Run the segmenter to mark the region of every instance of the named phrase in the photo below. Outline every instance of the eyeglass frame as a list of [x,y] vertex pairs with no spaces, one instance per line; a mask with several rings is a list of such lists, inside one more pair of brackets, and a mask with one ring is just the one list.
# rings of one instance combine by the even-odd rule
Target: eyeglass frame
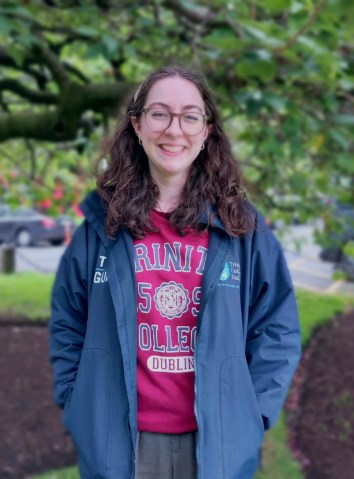
[[[179,118],[178,119],[180,128],[183,132],[185,134],[188,136],[195,136],[201,133],[202,129],[200,132],[194,134],[190,134],[186,133],[182,127],[181,122],[181,118],[185,115],[189,113],[187,112],[177,113],[173,113],[170,111],[163,108],[149,107],[141,109],[141,113],[145,115],[144,116],[146,124],[151,131],[153,131],[148,124],[148,123],[146,119],[146,113],[151,110],[161,110],[165,111],[170,114],[170,121],[167,127],[162,130],[155,131],[156,133],[159,132],[163,132],[167,130],[171,125],[174,118],[175,117]],[[209,116],[205,114],[198,112],[192,112],[198,114],[202,116],[204,123],[203,127],[204,126],[206,125],[209,118]]]

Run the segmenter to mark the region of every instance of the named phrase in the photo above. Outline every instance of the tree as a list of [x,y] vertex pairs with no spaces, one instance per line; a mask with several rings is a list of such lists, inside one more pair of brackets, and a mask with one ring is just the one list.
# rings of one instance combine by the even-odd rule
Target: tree
[[202,71],[215,92],[230,137],[243,168],[251,198],[266,211],[277,209],[291,216],[295,207],[302,218],[312,214],[320,194],[334,194],[354,203],[354,172],[352,132],[354,121],[354,60],[351,28],[354,18],[354,9],[344,0],[237,0],[192,1],[174,0],[23,0],[18,2],[5,1],[0,9],[0,106],[0,138],[5,152],[14,139],[20,138],[30,142],[42,141],[71,144],[81,154],[90,143],[93,132],[104,134],[103,129],[145,75],[154,68],[167,63],[182,63]]

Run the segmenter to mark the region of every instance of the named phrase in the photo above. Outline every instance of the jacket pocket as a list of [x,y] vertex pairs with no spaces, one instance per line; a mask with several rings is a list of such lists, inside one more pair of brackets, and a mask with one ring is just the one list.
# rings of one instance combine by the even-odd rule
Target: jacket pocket
[[245,356],[236,356],[223,361],[221,368],[220,387],[221,409],[221,424],[223,447],[223,457],[224,479],[252,479],[258,466],[260,450],[264,435],[264,426],[258,402],[251,379]]
[[108,352],[102,349],[84,348],[81,357],[76,379],[69,402],[64,408],[63,421],[69,432],[77,449],[80,463],[80,469],[89,477],[106,477],[104,472],[109,470],[108,456],[109,446],[111,396],[112,378],[112,363]]

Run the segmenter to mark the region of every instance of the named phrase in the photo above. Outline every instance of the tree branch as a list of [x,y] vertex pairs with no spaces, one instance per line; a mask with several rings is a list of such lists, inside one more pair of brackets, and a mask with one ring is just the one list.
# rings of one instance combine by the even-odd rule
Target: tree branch
[[76,135],[76,128],[69,128],[68,125],[63,129],[57,111],[49,111],[42,113],[34,113],[31,110],[23,112],[15,113],[4,115],[0,115],[0,141],[5,141],[9,139],[20,138],[26,138],[54,142],[74,139]]
[[[186,7],[178,0],[163,0],[163,4],[166,8],[170,9],[184,17],[188,18],[191,22],[199,24],[205,22],[206,18],[210,16],[210,11],[208,8],[200,7],[197,9],[193,9]],[[209,17],[208,22],[210,22],[214,19]]]
[[5,15],[10,18],[14,18],[31,25],[31,29],[32,27],[35,32],[44,32],[53,33],[57,35],[66,35],[75,39],[84,41],[89,39],[92,37],[82,33],[78,33],[68,27],[62,26],[58,24],[54,27],[49,27],[30,17],[17,12],[13,12],[7,11]]
[[[116,114],[116,110],[121,103],[125,100],[127,94],[132,91],[134,85],[127,82],[118,82],[114,83],[81,85],[72,83],[60,94],[58,105],[56,109],[48,109],[35,114],[32,110],[8,114],[0,114],[0,142],[15,138],[23,138],[55,142],[70,141],[75,139],[83,114],[88,111],[107,114],[107,111]],[[116,104],[117,108],[113,108]]]
[[65,69],[69,72],[73,74],[78,78],[84,83],[86,84],[90,83],[90,82],[89,78],[85,76],[82,72],[71,64],[67,62],[64,61],[63,64]]
[[38,85],[42,87],[45,85],[49,78],[44,74],[30,67],[33,63],[38,63],[38,59],[36,59],[31,55],[26,55],[21,65],[17,64],[13,58],[9,55],[7,53],[5,49],[0,48],[0,65],[14,69],[23,72],[27,73],[36,79]]
[[29,178],[32,182],[35,179],[36,175],[37,163],[36,158],[36,154],[34,145],[27,139],[24,140],[24,141],[26,149],[29,153],[29,157],[31,165]]
[[283,46],[276,48],[273,49],[273,52],[280,54],[282,53],[293,45],[302,34],[306,32],[315,21],[316,20],[318,16],[326,6],[328,2],[328,0],[322,0],[315,8],[311,14],[310,17],[300,30],[293,35]]
[[232,29],[240,38],[244,38],[245,36],[242,31],[241,26],[234,20],[229,17],[226,11],[225,20],[216,20],[218,13],[224,9],[221,9],[201,7],[194,9],[185,6],[178,0],[166,0],[162,3],[166,8],[171,10],[189,22],[189,28],[198,29],[199,36],[202,36],[208,33],[213,28],[221,28],[228,27]]
[[28,99],[31,103],[38,104],[56,104],[58,100],[57,95],[52,93],[35,91],[28,88],[23,85],[18,81],[13,79],[5,79],[0,81],[0,92],[5,90],[13,92],[24,98]]
[[245,35],[241,28],[240,24],[239,24],[232,19],[226,17],[226,24],[230,26],[239,37],[239,38],[244,39],[245,39]]
[[21,66],[19,66],[11,55],[9,55],[5,49],[0,47],[0,64],[4,66],[13,68],[21,70],[23,70],[23,67],[27,67],[29,64],[33,63],[34,57],[27,54],[26,55],[23,59]]
[[66,70],[64,66],[61,62],[58,56],[54,54],[51,50],[47,48],[44,44],[40,43],[35,48],[38,52],[41,58],[43,63],[48,67],[52,74],[53,78],[61,89],[67,88],[70,82],[69,77]]
[[338,96],[346,98],[346,99],[354,105],[354,95],[352,95],[348,92],[341,91],[338,95]]

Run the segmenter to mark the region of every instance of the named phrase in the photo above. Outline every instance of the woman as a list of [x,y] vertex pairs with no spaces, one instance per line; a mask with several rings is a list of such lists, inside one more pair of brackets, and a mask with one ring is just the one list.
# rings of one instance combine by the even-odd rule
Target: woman
[[281,408],[300,354],[300,335],[294,293],[280,246],[258,213],[245,199],[237,166],[222,128],[212,95],[201,76],[181,68],[167,67],[152,73],[134,95],[110,145],[108,169],[98,174],[97,191],[91,193],[81,206],[86,218],[63,256],[53,290],[50,352],[53,369],[56,403],[64,409],[63,420],[77,447],[81,477],[87,479],[156,478],[251,479],[256,471],[264,431],[273,425]]

